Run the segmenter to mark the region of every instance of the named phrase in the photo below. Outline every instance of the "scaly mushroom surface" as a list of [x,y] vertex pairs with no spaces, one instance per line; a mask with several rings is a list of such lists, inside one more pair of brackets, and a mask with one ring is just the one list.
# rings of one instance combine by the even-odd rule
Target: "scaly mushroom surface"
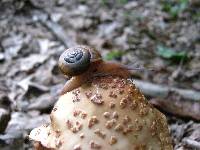
[[[100,59],[94,61],[90,51],[85,56],[91,59],[89,64],[79,70],[75,67],[71,72],[68,66],[65,70],[66,64],[60,62],[61,69],[64,74],[67,75],[73,76],[65,86],[62,93],[54,107],[50,115],[51,123],[37,128],[32,131],[29,136],[35,143],[35,150],[41,150],[98,150],[160,150],[173,150],[165,116],[149,104],[142,93],[137,89],[133,83],[126,79],[130,72],[120,65],[114,63],[110,63],[103,62],[101,58],[96,54]],[[82,46],[78,46],[77,49],[85,49],[92,50],[88,47]],[[66,58],[61,55],[60,59]],[[112,70],[110,66],[115,66]],[[68,70],[72,74],[67,73]]]

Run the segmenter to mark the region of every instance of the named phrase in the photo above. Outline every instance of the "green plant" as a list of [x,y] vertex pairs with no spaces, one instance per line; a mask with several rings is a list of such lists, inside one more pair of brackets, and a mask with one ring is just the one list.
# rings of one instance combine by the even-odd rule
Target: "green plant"
[[157,54],[162,57],[166,59],[174,60],[175,61],[179,61],[184,60],[188,58],[187,53],[184,51],[182,51],[178,52],[170,48],[160,45],[158,46],[157,47]]
[[124,5],[125,4],[129,1],[127,0],[117,0],[117,3],[120,4]]
[[183,12],[188,6],[189,2],[189,0],[181,0],[175,1],[169,0],[165,0],[164,2],[163,0],[162,6],[163,10],[168,13],[170,14],[170,15],[173,19],[177,18],[179,14]]
[[112,50],[114,51],[110,51],[109,54],[108,52],[104,59],[107,60],[112,60],[121,58],[121,56],[122,56],[126,53],[124,51],[116,50]]
[[101,0],[101,4],[104,6],[106,6],[110,4],[120,5],[124,5],[129,2],[127,1],[129,0],[116,0],[112,1],[106,0]]

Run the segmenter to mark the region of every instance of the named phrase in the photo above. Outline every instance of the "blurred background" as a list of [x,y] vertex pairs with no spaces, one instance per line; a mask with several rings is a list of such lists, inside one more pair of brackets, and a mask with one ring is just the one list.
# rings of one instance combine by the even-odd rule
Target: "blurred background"
[[57,62],[60,54],[67,48],[80,44],[92,46],[99,50],[105,60],[114,60],[130,66],[134,68],[147,68],[142,71],[134,71],[132,79],[143,92],[150,102],[167,116],[170,130],[173,138],[174,149],[179,150],[189,150],[200,149],[200,36],[200,0],[0,0],[0,149],[5,150],[20,150],[31,149],[31,144],[27,136],[32,129],[46,122],[49,122],[49,114],[58,97],[59,92],[66,81],[65,77],[58,70]]

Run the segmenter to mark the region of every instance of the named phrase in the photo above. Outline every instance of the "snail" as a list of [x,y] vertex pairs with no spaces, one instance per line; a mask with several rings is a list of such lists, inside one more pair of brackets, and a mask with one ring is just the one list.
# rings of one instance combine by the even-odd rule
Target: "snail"
[[63,90],[61,91],[61,95],[78,87],[82,84],[84,83],[93,76],[110,75],[116,75],[124,78],[128,78],[131,74],[131,73],[127,67],[122,65],[115,62],[107,62],[103,61],[101,56],[99,52],[94,49],[87,46],[77,46],[68,49],[62,53],[59,59],[59,67],[62,73],[67,76],[71,78],[70,79],[64,86]]
[[126,79],[130,76],[129,70],[124,66],[117,63],[103,61],[100,54],[97,51],[86,46],[79,46],[66,50],[60,57],[59,62],[59,66],[62,72],[71,78],[65,85],[60,96],[53,109],[50,115],[51,124],[46,124],[32,130],[29,136],[30,139],[34,141],[35,150],[171,150],[173,149],[169,132],[166,119],[164,115],[151,105],[140,91],[131,81]]

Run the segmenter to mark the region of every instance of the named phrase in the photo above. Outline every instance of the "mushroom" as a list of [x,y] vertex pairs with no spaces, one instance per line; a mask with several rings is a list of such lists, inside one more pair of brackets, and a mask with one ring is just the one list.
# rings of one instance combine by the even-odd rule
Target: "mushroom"
[[104,62],[101,58],[100,54],[95,50],[86,46],[78,46],[67,50],[60,56],[59,63],[60,68],[63,73],[70,78],[64,87],[59,98],[50,115],[51,123],[34,129],[30,133],[29,138],[35,142],[35,150],[88,150],[90,149],[99,150],[173,150],[166,119],[165,116],[150,104],[148,102],[144,96],[128,78],[130,74],[129,70],[124,66],[116,63]]

